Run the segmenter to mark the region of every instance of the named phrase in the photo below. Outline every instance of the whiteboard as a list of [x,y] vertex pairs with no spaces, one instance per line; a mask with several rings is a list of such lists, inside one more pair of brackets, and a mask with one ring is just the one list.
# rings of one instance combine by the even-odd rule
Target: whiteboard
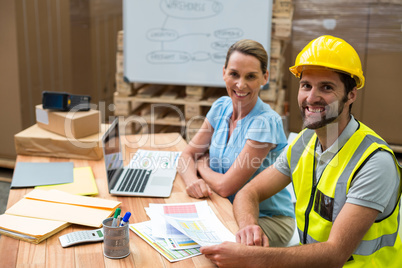
[[124,59],[124,76],[131,82],[183,85],[224,86],[223,76],[223,68],[228,48],[239,39],[252,39],[261,43],[268,52],[270,51],[272,8],[272,0],[123,0]]

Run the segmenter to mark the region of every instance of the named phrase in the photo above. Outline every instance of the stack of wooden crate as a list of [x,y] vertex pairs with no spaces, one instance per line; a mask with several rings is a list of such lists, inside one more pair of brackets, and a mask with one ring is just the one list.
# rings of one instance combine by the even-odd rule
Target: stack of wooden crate
[[124,64],[123,41],[123,31],[119,31],[117,39],[116,65],[116,91],[114,94],[114,116],[128,116],[132,114],[134,110],[138,108],[142,104],[134,102],[128,97],[136,93],[140,88],[144,86],[143,84],[131,83],[125,79],[124,74]]
[[260,98],[265,102],[270,104],[272,108],[282,116],[286,114],[285,101],[286,92],[283,86],[284,73],[285,69],[283,65],[285,61],[284,53],[286,46],[290,43],[292,28],[292,20],[294,8],[292,0],[274,0],[273,4],[272,31],[270,58],[269,77],[269,87],[265,88],[260,91]]

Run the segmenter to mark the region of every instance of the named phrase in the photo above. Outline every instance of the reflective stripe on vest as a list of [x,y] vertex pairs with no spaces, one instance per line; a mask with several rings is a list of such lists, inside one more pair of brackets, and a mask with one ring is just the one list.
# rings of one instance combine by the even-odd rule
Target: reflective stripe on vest
[[291,151],[291,158],[290,162],[291,174],[293,174],[294,170],[298,163],[302,154],[306,148],[309,142],[315,133],[315,131],[310,129],[305,129],[301,134],[300,138],[297,139],[293,145]]
[[376,137],[371,135],[367,135],[363,140],[355,152],[351,159],[351,162],[349,162],[339,178],[336,186],[335,195],[335,202],[333,211],[333,215],[332,219],[335,220],[343,206],[346,200],[346,190],[347,192],[346,186],[349,179],[355,167],[365,152],[373,142],[384,145],[389,147],[386,142]]
[[[354,252],[353,254],[366,256],[370,255],[381,248],[387,246],[394,246],[395,241],[397,237],[398,232],[396,232],[388,235],[384,235],[380,237],[373,240],[362,240],[358,247]],[[309,235],[307,234],[306,239],[306,243],[308,244],[321,242],[314,239]],[[298,233],[300,238],[303,237],[303,231],[301,231],[298,227]],[[398,226],[400,223],[400,216],[398,213]]]

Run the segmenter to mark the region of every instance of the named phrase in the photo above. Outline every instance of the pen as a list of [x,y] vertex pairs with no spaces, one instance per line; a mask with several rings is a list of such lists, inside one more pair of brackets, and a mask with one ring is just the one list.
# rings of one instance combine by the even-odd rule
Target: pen
[[126,225],[128,222],[131,215],[131,214],[130,212],[126,212],[120,224],[120,227]]
[[111,227],[118,227],[117,224],[117,218],[120,214],[121,210],[120,208],[117,208],[115,212]]

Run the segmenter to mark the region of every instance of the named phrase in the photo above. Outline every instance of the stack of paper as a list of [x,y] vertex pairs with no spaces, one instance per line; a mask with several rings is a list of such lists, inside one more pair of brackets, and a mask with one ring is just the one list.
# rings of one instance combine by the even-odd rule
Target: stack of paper
[[56,233],[62,230],[71,224],[67,222],[47,220],[25,217],[13,216],[15,215],[2,214],[4,215],[0,215],[0,233],[14,238],[37,244],[41,242]]
[[0,233],[30,242],[34,243],[38,243],[55,233],[67,227],[72,223],[99,228],[102,226],[102,221],[112,215],[114,211],[121,203],[117,201],[74,195],[56,190],[43,191],[39,189],[35,189],[26,195],[11,207],[2,215],[0,215]]
[[150,204],[149,208],[145,208],[148,215],[151,219],[151,221],[129,225],[132,230],[152,246],[166,258],[172,262],[195,256],[200,255],[199,248],[201,246],[219,244],[225,241],[230,241],[235,242],[235,237],[219,220],[208,205],[206,201],[191,203],[161,204]]

